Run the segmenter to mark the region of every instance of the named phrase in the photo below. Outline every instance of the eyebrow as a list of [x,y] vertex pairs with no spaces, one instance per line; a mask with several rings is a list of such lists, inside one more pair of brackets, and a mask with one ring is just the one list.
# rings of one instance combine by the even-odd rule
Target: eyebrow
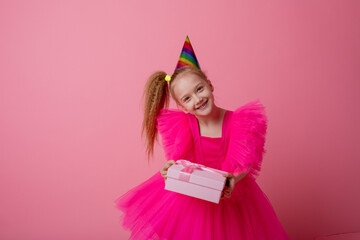
[[[202,82],[200,82],[195,86],[194,90],[195,88],[195,92],[196,90],[199,86],[200,84],[201,86]],[[184,100],[182,99],[188,95],[189,94],[186,94],[184,95],[179,99]]]

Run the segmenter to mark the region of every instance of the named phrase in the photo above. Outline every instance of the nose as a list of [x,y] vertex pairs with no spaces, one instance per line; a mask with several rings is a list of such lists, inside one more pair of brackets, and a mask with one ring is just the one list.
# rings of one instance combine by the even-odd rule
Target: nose
[[195,101],[196,105],[197,105],[202,102],[202,97],[197,96],[193,97],[195,98]]

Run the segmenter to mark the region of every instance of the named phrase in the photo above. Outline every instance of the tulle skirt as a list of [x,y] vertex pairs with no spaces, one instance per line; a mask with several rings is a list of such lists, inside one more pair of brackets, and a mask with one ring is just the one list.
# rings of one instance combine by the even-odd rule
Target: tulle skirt
[[159,172],[129,191],[114,201],[117,209],[121,210],[122,214],[120,218],[120,222],[123,227],[131,231],[131,235],[130,239],[143,240],[153,239],[170,240],[237,240],[241,239],[256,240],[269,239],[273,240],[280,239],[289,239],[277,217],[269,200],[252,177],[247,176],[238,182],[235,187],[230,198],[221,199],[218,204],[169,191],[164,189],[165,183]]

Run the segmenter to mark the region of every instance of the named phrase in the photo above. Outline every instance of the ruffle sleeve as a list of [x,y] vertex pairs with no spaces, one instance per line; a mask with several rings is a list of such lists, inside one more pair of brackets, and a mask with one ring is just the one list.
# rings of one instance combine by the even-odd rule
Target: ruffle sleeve
[[244,105],[236,110],[233,113],[230,125],[230,133],[228,149],[223,167],[223,169],[234,174],[241,172],[247,172],[254,177],[258,177],[261,166],[263,155],[266,151],[264,148],[266,131],[267,131],[267,118],[265,114],[265,108],[258,99]]
[[157,128],[160,134],[161,138],[161,142],[164,149],[165,155],[168,160],[173,160],[186,159],[193,162],[195,156],[194,152],[193,141],[189,123],[188,118],[184,112],[176,110],[166,109],[162,109],[159,114],[157,118]]

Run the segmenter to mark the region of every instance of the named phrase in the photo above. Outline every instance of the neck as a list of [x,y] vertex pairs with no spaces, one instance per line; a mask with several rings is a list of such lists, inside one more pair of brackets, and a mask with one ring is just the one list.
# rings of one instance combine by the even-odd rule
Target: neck
[[197,116],[197,118],[199,122],[200,125],[205,126],[211,125],[211,124],[219,122],[223,117],[225,112],[225,109],[220,108],[216,106],[214,106],[214,108],[212,112],[209,115],[205,116]]

